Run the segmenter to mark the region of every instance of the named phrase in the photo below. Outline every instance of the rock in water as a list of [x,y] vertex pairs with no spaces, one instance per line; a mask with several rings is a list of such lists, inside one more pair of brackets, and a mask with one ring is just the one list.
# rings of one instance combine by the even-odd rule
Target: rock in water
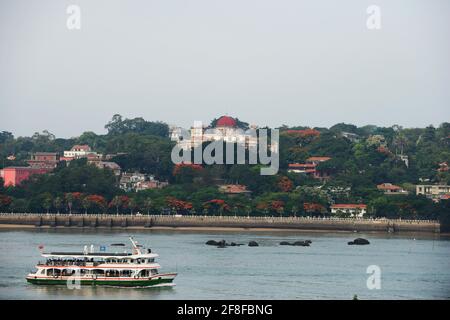
[[348,242],[348,245],[367,245],[371,243],[366,239],[360,238],[356,238],[354,241]]
[[248,245],[248,246],[253,247],[259,246],[257,242],[255,241],[250,241]]
[[282,245],[292,245],[292,244],[286,241],[283,241],[278,244]]
[[216,246],[220,243],[214,240],[210,240],[206,242],[206,245],[214,245]]
[[297,246],[309,246],[309,243],[305,241],[297,241],[292,245]]

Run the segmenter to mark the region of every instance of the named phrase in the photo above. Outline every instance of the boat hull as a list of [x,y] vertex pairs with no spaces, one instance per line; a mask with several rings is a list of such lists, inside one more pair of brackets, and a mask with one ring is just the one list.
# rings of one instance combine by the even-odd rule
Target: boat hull
[[78,284],[82,286],[104,286],[127,287],[149,287],[159,285],[172,283],[176,275],[177,274],[167,274],[156,277],[141,279],[143,278],[131,279],[107,279],[103,278],[91,279],[70,279],[66,277],[51,278],[33,277],[27,277],[26,279],[29,283],[37,285],[63,285],[67,286],[70,285],[74,286]]

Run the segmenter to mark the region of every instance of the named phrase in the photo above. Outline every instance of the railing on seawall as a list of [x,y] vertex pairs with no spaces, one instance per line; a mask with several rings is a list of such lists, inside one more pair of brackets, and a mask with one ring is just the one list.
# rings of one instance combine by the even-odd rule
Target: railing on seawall
[[0,213],[0,224],[9,224],[43,226],[86,227],[190,227],[214,227],[249,228],[272,228],[289,229],[322,230],[363,231],[385,231],[389,232],[402,231],[414,231],[439,232],[440,228],[439,221],[433,220],[392,219],[380,218],[349,218],[327,217],[303,217],[255,216],[212,216],[190,215],[160,215],[156,214],[146,215],[116,214],[71,214],[39,213]]

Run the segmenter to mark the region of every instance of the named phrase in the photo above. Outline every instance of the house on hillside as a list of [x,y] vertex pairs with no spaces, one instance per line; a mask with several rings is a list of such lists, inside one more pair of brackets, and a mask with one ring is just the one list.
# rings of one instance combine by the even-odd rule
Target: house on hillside
[[288,172],[295,173],[302,173],[312,177],[316,179],[324,180],[328,180],[330,177],[330,172],[323,170],[318,170],[317,167],[321,162],[327,161],[331,159],[330,157],[320,156],[313,156],[306,159],[306,163],[296,163],[288,164]]
[[219,191],[220,192],[226,194],[230,196],[242,195],[249,196],[251,195],[251,191],[247,190],[247,186],[238,184],[227,184],[223,185],[218,185]]
[[[252,147],[256,147],[258,142],[257,136],[250,133],[239,127],[239,124],[237,119],[227,116],[221,116],[215,123],[213,126],[194,126],[190,128],[190,138],[183,137],[182,133],[183,129],[179,127],[175,127],[171,128],[170,136],[172,141],[177,141],[178,145],[185,150],[201,146],[203,142],[219,141],[223,141],[227,143],[234,143],[242,145],[247,148]],[[277,150],[277,145],[272,145],[270,150]],[[258,128],[252,125],[250,128],[255,130]]]
[[345,138],[351,142],[356,143],[360,141],[360,136],[354,133],[346,132],[340,132],[341,136]]
[[126,173],[126,172],[121,175],[119,186],[122,190],[129,192],[132,191],[138,192],[139,191],[151,189],[159,189],[164,187],[170,184],[166,181],[161,181],[157,180],[154,176],[141,173],[137,172],[131,173]]
[[93,151],[89,145],[75,145],[68,151],[64,151],[64,156],[65,160],[74,159],[86,158],[89,155],[96,155],[97,153]]
[[31,154],[31,159],[26,161],[32,168],[45,169],[55,169],[60,161],[58,153],[50,152],[36,152]]
[[423,195],[431,199],[436,202],[438,202],[444,195],[444,198],[448,195],[450,194],[450,186],[441,184],[432,185],[428,184],[430,185],[416,185],[416,194],[419,195]]
[[4,182],[4,186],[18,186],[24,181],[28,179],[33,175],[37,175],[49,173],[52,169],[43,168],[23,167],[7,167],[0,170],[0,176]]
[[391,184],[392,183],[384,183],[377,185],[377,189],[384,192],[384,194],[389,195],[408,195],[408,191],[405,190],[399,186]]
[[109,161],[104,161],[97,159],[91,159],[93,160],[88,160],[88,164],[94,165],[95,166],[100,169],[108,169],[112,171],[113,171],[114,175],[119,176],[120,176],[121,172],[121,168],[117,163]]

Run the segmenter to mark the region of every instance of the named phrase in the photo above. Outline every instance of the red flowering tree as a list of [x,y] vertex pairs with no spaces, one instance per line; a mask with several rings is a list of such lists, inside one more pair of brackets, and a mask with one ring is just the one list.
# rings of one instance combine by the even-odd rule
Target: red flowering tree
[[72,214],[72,208],[76,207],[81,205],[82,197],[83,199],[83,194],[80,192],[73,192],[69,193],[65,193],[64,198],[64,200],[69,210],[69,214]]
[[189,170],[196,171],[200,171],[204,168],[199,164],[183,163],[182,163],[174,165],[173,174],[175,176],[180,174],[184,172],[182,171],[191,171]]
[[265,202],[260,202],[256,204],[256,210],[259,212],[265,214],[263,215],[267,215],[269,211],[269,204]]
[[280,178],[277,185],[278,185],[278,188],[283,192],[288,192],[292,191],[293,187],[293,183],[288,177],[284,176]]
[[7,210],[12,202],[12,198],[8,196],[0,194],[0,210],[5,211],[3,210]]
[[277,200],[272,200],[270,204],[272,210],[280,214],[280,217],[284,211],[285,203],[283,201]]
[[221,215],[226,211],[230,211],[230,207],[229,206],[224,200],[220,199],[213,199],[208,201],[203,204],[203,207],[209,211],[217,212]]
[[107,202],[103,196],[97,195],[87,195],[83,200],[83,206],[87,212],[88,209],[94,209],[95,211],[99,210],[103,212],[106,208],[107,206]]
[[304,137],[316,137],[320,136],[320,132],[317,130],[309,128],[310,129],[298,130],[286,130],[285,133],[293,136]]
[[169,207],[177,212],[177,214],[184,213],[185,213],[193,208],[193,207],[192,203],[185,201],[177,199],[174,197],[167,197],[166,202]]
[[305,212],[308,213],[313,213],[318,214],[326,212],[326,208],[322,205],[318,203],[307,203],[305,202],[303,206]]
[[108,205],[110,208],[114,207],[116,208],[116,212],[117,216],[119,214],[119,210],[120,208],[125,209],[129,206],[130,200],[128,196],[115,196]]
[[294,138],[299,145],[303,145],[307,144],[311,142],[320,136],[320,132],[318,130],[312,129],[306,129],[304,130],[287,130],[282,132],[282,134]]

